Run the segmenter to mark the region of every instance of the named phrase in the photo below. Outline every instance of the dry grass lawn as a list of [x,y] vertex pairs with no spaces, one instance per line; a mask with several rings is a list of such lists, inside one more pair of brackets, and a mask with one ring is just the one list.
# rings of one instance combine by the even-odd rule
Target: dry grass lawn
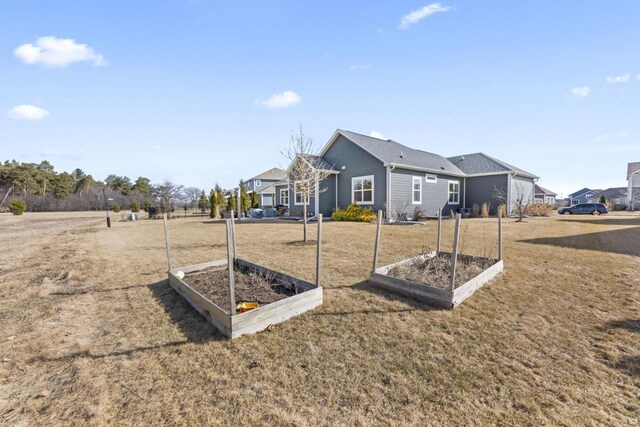
[[[525,223],[505,222],[505,272],[454,311],[441,310],[372,289],[365,284],[371,264],[375,224],[325,223],[324,268],[325,305],[265,332],[229,342],[168,287],[162,221],[118,222],[108,231],[101,213],[27,214],[21,217],[0,214],[0,425],[217,425],[639,425],[640,415],[640,216],[623,215],[538,218]],[[295,245],[302,232],[300,224],[238,224],[239,256],[313,282],[315,246]],[[175,265],[187,265],[225,257],[224,225],[197,218],[171,220],[170,225]],[[435,222],[422,226],[384,226],[380,266],[409,257],[435,245]],[[463,222],[464,251],[470,254],[495,256],[495,219]],[[451,241],[452,221],[446,221],[444,237]]]

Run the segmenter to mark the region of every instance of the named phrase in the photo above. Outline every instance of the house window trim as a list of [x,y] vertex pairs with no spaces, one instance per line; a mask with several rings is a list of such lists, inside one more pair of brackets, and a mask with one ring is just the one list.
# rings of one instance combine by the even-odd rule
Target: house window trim
[[427,174],[429,173],[425,174],[425,182],[431,184],[437,184],[438,180],[438,176],[435,174]]
[[[460,181],[458,180],[448,180],[447,188],[448,190],[448,200],[447,204],[452,205],[459,205],[460,203]],[[456,192],[452,192],[450,189],[450,184],[457,184],[458,187]],[[452,202],[450,201],[452,193],[457,195],[457,202]]]
[[261,181],[260,179],[256,179],[254,183],[255,188],[256,187],[260,187],[261,185]]
[[[284,205],[289,206],[289,189],[281,189],[279,190],[280,198],[280,204]],[[286,192],[286,198],[287,202],[285,203],[283,203],[283,192]]]
[[[413,176],[412,179],[411,196],[413,205],[421,205],[422,203],[422,177],[418,176]],[[417,202],[415,199],[415,192],[418,191],[415,187],[416,181],[419,185],[419,199]]]
[[[351,204],[364,205],[373,205],[375,200],[375,175],[367,175],[365,176],[357,176],[351,178]],[[356,202],[354,195],[355,195],[354,184],[358,179],[363,181],[370,178],[371,182],[371,201],[364,201]],[[364,190],[360,190],[364,197]]]
[[295,181],[293,185],[294,193],[294,205],[296,206],[300,206],[309,205],[310,203],[310,194],[308,195],[306,199],[306,203],[297,201],[298,197],[296,196],[303,193],[296,191],[297,183],[302,181]]

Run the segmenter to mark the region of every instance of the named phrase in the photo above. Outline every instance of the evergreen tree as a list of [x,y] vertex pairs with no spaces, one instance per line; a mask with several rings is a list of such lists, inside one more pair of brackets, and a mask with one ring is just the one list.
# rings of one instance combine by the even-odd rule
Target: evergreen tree
[[251,208],[255,208],[253,209],[259,208],[258,198],[257,191],[253,191],[251,195],[251,202],[250,204]]
[[217,182],[214,189],[214,198],[215,216],[216,218],[220,216],[220,211],[223,206],[224,202],[224,192],[220,185]]
[[216,197],[215,191],[212,189],[209,194],[209,199],[210,214],[210,218],[217,218],[217,214]]
[[234,192],[230,192],[227,200],[227,204],[226,207],[228,211],[235,211],[236,209],[236,196]]
[[198,202],[198,208],[202,211],[200,212],[204,213],[209,204],[209,201],[204,190],[202,190]]
[[604,204],[606,203],[606,199],[604,195],[605,194],[601,195],[599,199],[599,203]]
[[244,181],[240,179],[239,188],[240,194],[241,210],[242,212],[246,212],[251,206],[251,199],[247,191],[247,187]]

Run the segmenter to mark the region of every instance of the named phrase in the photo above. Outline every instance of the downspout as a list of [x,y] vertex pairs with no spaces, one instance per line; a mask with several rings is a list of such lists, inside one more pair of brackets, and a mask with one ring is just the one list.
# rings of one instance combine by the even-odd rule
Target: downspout
[[463,209],[466,209],[466,177],[464,177],[463,180]]
[[385,212],[386,216],[387,219],[391,219],[391,198],[390,179],[390,175],[391,171],[395,169],[396,165],[395,164],[391,164],[387,166],[386,177],[386,214]]
[[335,208],[337,211],[338,207],[338,174],[335,174]]
[[316,218],[319,212],[319,174],[320,173],[316,172],[315,183],[315,196],[314,194],[315,199],[314,203],[315,211]]

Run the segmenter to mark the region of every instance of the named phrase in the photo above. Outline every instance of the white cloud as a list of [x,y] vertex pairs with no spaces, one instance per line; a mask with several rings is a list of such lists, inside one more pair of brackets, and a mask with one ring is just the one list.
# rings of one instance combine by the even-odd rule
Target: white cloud
[[372,68],[374,66],[371,64],[354,64],[356,65],[351,65],[349,68],[349,70],[363,70]]
[[284,108],[301,103],[301,98],[298,94],[293,91],[288,90],[280,94],[275,94],[267,100],[257,100],[256,105],[264,106],[270,109],[275,109]]
[[417,23],[427,17],[431,15],[436,13],[449,11],[451,8],[447,6],[443,6],[439,3],[433,3],[428,5],[414,11],[408,14],[403,17],[399,26],[400,29],[407,29],[412,25]]
[[603,134],[596,136],[594,139],[595,142],[602,142],[610,139],[611,137],[611,135],[607,134]]
[[622,83],[626,83],[630,78],[631,76],[628,72],[627,74],[619,76],[609,76],[606,78],[606,82],[612,84]]
[[92,48],[85,44],[76,43],[73,39],[62,39],[51,36],[38,38],[34,44],[23,44],[14,50],[14,55],[27,64],[42,64],[48,67],[54,67],[63,68],[72,63],[77,62],[92,62],[94,66],[106,65],[103,55],[96,53]]
[[602,142],[610,140],[626,140],[629,135],[629,133],[625,131],[623,131],[613,134],[602,134],[595,137],[594,140],[596,142]]
[[584,87],[577,87],[572,89],[571,92],[574,96],[580,97],[584,97],[588,96],[591,92],[591,88],[587,86],[582,86]]
[[370,134],[370,136],[376,138],[384,140],[388,139],[383,135],[383,134],[377,131],[373,130],[372,130]]
[[36,120],[40,120],[44,118],[50,114],[47,110],[31,105],[24,104],[16,106],[8,112],[8,117],[13,119]]

